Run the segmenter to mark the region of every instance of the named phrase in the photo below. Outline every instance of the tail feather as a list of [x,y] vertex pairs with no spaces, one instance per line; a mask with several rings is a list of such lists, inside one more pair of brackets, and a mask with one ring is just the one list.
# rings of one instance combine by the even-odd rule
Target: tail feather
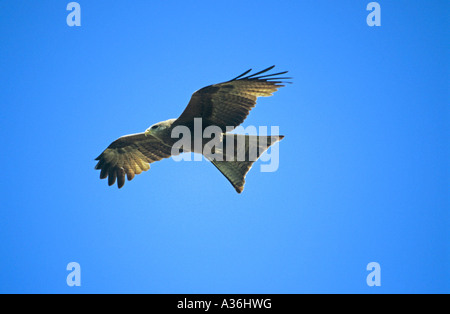
[[[239,194],[243,191],[245,183],[245,176],[251,168],[253,164],[270,146],[284,138],[284,136],[262,136],[248,135],[224,134],[223,143],[222,157],[219,161],[218,158],[208,158],[213,164],[228,180]],[[227,146],[232,141],[234,149],[227,155]],[[216,149],[215,153],[217,154],[218,150]]]

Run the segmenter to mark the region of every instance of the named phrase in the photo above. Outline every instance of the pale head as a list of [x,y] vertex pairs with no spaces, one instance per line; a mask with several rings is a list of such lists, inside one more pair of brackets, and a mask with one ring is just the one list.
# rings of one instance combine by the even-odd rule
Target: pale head
[[145,132],[145,136],[151,135],[158,138],[162,139],[167,132],[167,131],[172,125],[176,119],[170,119],[168,120],[159,122],[149,127]]

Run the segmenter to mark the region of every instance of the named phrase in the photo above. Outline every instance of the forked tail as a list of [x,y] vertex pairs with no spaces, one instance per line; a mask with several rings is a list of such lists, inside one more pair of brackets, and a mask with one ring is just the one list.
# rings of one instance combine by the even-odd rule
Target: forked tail
[[215,149],[214,153],[216,157],[207,157],[213,164],[228,180],[239,194],[243,191],[245,182],[245,176],[251,168],[253,164],[270,146],[284,138],[284,136],[263,136],[249,135],[223,134],[223,149]]

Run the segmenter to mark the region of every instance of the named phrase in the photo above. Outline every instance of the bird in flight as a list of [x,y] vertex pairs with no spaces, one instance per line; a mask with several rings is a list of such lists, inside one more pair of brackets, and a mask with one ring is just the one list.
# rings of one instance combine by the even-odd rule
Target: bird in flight
[[[100,170],[100,179],[108,178],[108,185],[112,185],[117,181],[118,188],[124,187],[125,175],[130,182],[134,176],[150,169],[151,163],[185,152],[191,152],[203,154],[228,180],[239,194],[244,190],[245,177],[254,162],[273,144],[283,139],[282,135],[261,136],[253,135],[241,135],[228,133],[241,124],[247,117],[251,109],[255,107],[257,98],[270,96],[287,82],[282,80],[291,79],[290,77],[280,77],[288,71],[271,74],[265,73],[275,68],[273,66],[259,72],[249,75],[249,70],[231,80],[221,83],[207,86],[193,93],[187,106],[181,115],[176,119],[171,119],[157,123],[148,128],[145,132],[123,136],[111,143],[96,159],[97,163],[95,169]],[[186,130],[193,134],[188,143],[178,150],[174,151],[175,144],[180,140],[173,134],[177,127],[182,130]],[[215,127],[219,134],[214,146],[205,154],[205,147],[211,142],[211,138],[205,138],[204,131],[209,127]],[[201,120],[201,131],[199,134],[197,124]]]

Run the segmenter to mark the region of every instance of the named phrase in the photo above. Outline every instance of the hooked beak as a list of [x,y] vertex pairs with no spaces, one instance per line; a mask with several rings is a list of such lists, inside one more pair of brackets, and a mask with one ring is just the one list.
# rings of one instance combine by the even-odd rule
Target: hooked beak
[[145,131],[144,135],[147,136],[151,134],[151,129],[149,128]]

